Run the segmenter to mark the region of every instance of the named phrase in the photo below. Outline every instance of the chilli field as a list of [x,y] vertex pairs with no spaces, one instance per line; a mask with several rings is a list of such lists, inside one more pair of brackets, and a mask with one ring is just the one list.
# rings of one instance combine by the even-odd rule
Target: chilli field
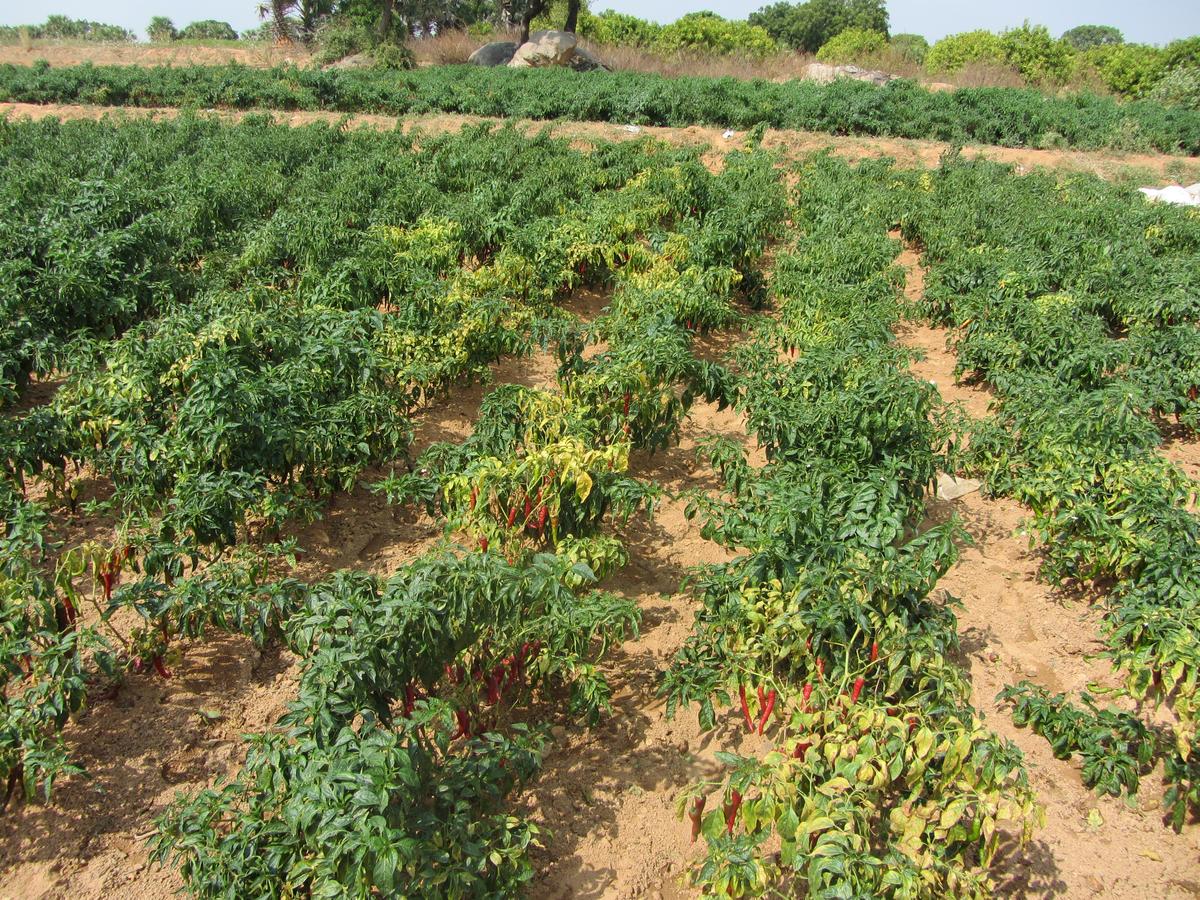
[[[1071,896],[1123,896],[1192,896],[1200,835],[1200,530],[1192,472],[1181,467],[1200,417],[1200,216],[1084,174],[1027,173],[949,152],[930,170],[821,153],[787,163],[750,132],[719,158],[648,139],[586,145],[486,124],[443,135],[276,125],[267,114],[232,123],[187,114],[171,121],[0,121],[0,640],[4,685],[0,713],[0,894],[19,896],[237,897],[718,896],[904,897]],[[1084,636],[1059,659],[1012,658],[994,635],[1008,626],[956,588],[982,559],[982,592],[1041,592],[1011,614],[1026,629]],[[23,72],[0,68],[0,86],[11,99],[89,99],[94,71]],[[1155,148],[1196,153],[1196,119],[1131,108]],[[186,88],[188,73],[101,73],[129,84],[119,103]],[[981,112],[936,117],[964,97],[930,102],[924,136],[988,127]],[[1079,124],[1079,146],[1110,145],[1105,109],[1052,107]],[[388,88],[408,98],[420,83],[475,104],[477,85],[408,74]],[[947,475],[983,486],[959,501],[941,499]],[[258,91],[299,74],[238,74]],[[341,76],[327,105],[342,110],[355,77]],[[1013,539],[1022,563],[1006,569],[995,542]],[[1000,538],[984,522],[1007,511],[1018,517]]]

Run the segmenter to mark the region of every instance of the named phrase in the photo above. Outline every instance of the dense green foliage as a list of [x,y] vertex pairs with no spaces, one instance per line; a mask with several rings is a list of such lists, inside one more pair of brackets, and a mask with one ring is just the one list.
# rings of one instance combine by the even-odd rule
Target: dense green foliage
[[32,39],[63,40],[110,41],[130,42],[136,39],[134,34],[123,27],[80,19],[72,19],[63,15],[50,15],[44,24],[21,26],[0,26],[0,43],[17,43],[23,30]]
[[801,3],[791,3],[781,0],[751,14],[748,19],[749,23],[765,29],[774,39],[793,49],[814,54],[831,39],[847,29],[860,29],[881,32],[886,38],[888,30],[888,14],[883,0],[807,0]]
[[1124,43],[1124,37],[1120,30],[1112,26],[1096,25],[1079,25],[1067,31],[1060,37],[1076,50],[1083,51],[1099,46],[1118,44]]
[[905,60],[920,64],[924,62],[930,48],[929,42],[921,35],[904,33],[892,35],[888,42],[889,48],[900,57]]
[[827,42],[818,50],[816,57],[818,61],[837,64],[862,61],[883,51],[889,45],[886,36],[879,31],[857,28],[850,28],[841,32]]
[[633,46],[666,53],[681,51],[721,54],[767,55],[779,49],[775,39],[763,29],[743,21],[729,20],[710,12],[690,13],[665,26],[626,14],[606,10],[598,14],[582,13],[578,25],[579,34],[598,44],[614,46]]
[[1200,66],[1196,67],[1180,68],[1172,70],[1162,77],[1148,94],[1148,98],[1154,101],[1194,110],[1200,110]]
[[1087,95],[1059,99],[1031,90],[985,88],[933,94],[908,81],[897,81],[883,87],[843,79],[827,86],[806,81],[782,83],[705,78],[672,78],[636,73],[577,73],[559,68],[523,70],[445,67],[402,73],[283,68],[253,69],[240,66],[173,68],[79,66],[71,68],[0,66],[0,99],[8,101],[237,108],[316,109],[401,115],[440,111],[502,117],[555,118],[681,126],[701,123],[745,129],[761,124],[842,134],[866,134],[1035,147],[1050,134],[1067,146],[1200,153],[1200,113],[1148,103],[1123,103]]
[[191,23],[182,29],[177,37],[182,40],[209,41],[218,40],[237,40],[238,34],[227,22],[215,20],[199,20]]
[[148,39],[153,43],[163,43],[172,41],[178,38],[178,32],[170,18],[163,16],[156,16],[151,19],[146,29]]
[[984,30],[973,31],[950,35],[936,42],[929,50],[925,58],[926,69],[933,74],[953,74],[961,70],[965,65],[978,62],[999,63],[1004,62],[1004,52],[1000,37],[994,33]]

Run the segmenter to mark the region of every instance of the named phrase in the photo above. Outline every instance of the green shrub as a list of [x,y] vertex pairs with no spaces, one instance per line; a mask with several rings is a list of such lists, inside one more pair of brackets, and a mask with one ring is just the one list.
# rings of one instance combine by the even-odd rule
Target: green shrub
[[856,62],[883,51],[887,45],[887,38],[881,32],[855,28],[841,32],[820,48],[816,55],[817,60],[827,63],[839,64]]
[[105,41],[130,42],[136,40],[136,36],[131,31],[119,26],[79,19],[72,19],[63,15],[50,15],[42,25],[0,26],[0,43],[19,43],[23,32],[28,39]]
[[1108,89],[1122,96],[1135,98],[1145,96],[1166,72],[1166,61],[1164,52],[1158,48],[1139,44],[1121,44],[1094,47],[1077,57],[1076,66],[1094,68]]
[[1169,69],[1182,68],[1200,68],[1200,35],[1174,41],[1165,47],[1165,64]]
[[1124,43],[1124,37],[1120,30],[1112,26],[1092,25],[1081,25],[1069,30],[1062,35],[1062,39],[1078,52],[1100,46]]
[[699,12],[688,14],[661,29],[653,48],[666,51],[695,50],[722,54],[741,53],[752,55],[767,55],[779,49],[776,41],[762,28],[743,21],[730,21],[710,12]]
[[146,31],[150,41],[156,43],[163,43],[173,41],[178,37],[178,33],[170,18],[162,16],[156,16],[151,19]]
[[191,23],[180,32],[179,38],[183,40],[237,40],[238,36],[236,31],[226,22],[214,20],[202,20]]
[[902,59],[919,64],[924,62],[930,47],[929,42],[922,35],[902,33],[902,34],[893,35],[889,42],[890,49]]
[[415,63],[412,52],[405,46],[392,43],[383,43],[375,47],[371,52],[373,65],[376,69],[393,70],[401,70],[412,69]]
[[320,29],[317,34],[318,48],[313,60],[320,65],[329,65],[349,56],[365,52],[373,47],[377,37],[370,29],[360,24],[342,20],[328,24]]
[[851,28],[856,28],[888,33],[889,17],[883,0],[809,0],[803,3],[776,2],[759,10],[748,17],[749,23],[763,28],[776,40],[793,49],[814,53],[839,33]]
[[936,42],[929,50],[925,58],[925,67],[930,74],[954,74],[970,63],[981,62],[1003,63],[1007,61],[1000,36],[985,30],[977,30],[948,36]]
[[598,14],[584,12],[580,14],[578,25],[578,34],[599,44],[641,47],[650,47],[656,42],[662,31],[662,26],[634,16],[610,10],[606,10]]
[[1166,104],[1200,111],[1200,67],[1186,67],[1171,70],[1158,82],[1148,95],[1149,99]]
[[1000,37],[1005,60],[1019,71],[1026,81],[1032,83],[1061,83],[1066,81],[1072,70],[1074,52],[1070,44],[1062,40],[1054,40],[1045,26],[1031,26],[1027,20],[1021,27],[1004,32]]

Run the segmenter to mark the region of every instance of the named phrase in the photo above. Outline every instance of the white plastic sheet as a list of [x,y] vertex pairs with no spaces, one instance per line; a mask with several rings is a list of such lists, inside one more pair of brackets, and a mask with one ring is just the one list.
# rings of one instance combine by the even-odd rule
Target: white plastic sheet
[[1179,185],[1172,185],[1162,188],[1143,187],[1138,190],[1149,199],[1154,201],[1186,206],[1200,206],[1200,182],[1187,187],[1183,187]]

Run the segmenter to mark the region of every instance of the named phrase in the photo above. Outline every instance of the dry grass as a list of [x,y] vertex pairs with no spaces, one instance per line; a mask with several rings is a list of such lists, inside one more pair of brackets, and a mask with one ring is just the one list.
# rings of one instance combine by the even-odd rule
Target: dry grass
[[417,65],[422,67],[465,63],[474,50],[491,40],[516,40],[516,36],[510,36],[500,33],[486,39],[473,36],[462,30],[452,30],[432,37],[411,39],[407,44]]
[[617,70],[658,74],[670,77],[690,76],[697,77],[726,77],[782,81],[805,77],[806,66],[813,61],[811,56],[794,53],[780,53],[765,57],[753,57],[738,55],[719,55],[681,51],[670,53],[660,53],[637,47],[596,45],[583,41],[584,46],[611,67]]

